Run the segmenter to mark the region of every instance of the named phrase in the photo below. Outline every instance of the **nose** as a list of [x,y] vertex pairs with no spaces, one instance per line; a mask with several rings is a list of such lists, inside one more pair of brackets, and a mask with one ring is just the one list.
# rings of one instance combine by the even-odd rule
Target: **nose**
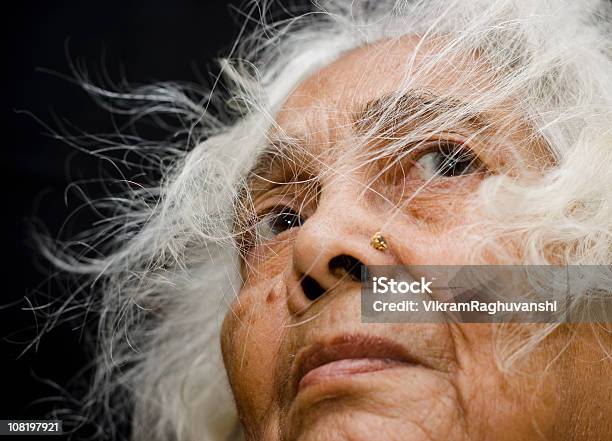
[[333,210],[328,211],[320,206],[316,214],[306,221],[300,228],[295,238],[293,252],[293,279],[290,285],[288,301],[291,312],[300,312],[327,293],[343,288],[350,289],[360,284],[362,271],[365,266],[376,265],[390,265],[395,263],[392,250],[380,251],[371,246],[370,241],[371,236],[384,221],[374,219],[370,222],[364,220],[372,217],[359,210],[340,210],[336,205]]

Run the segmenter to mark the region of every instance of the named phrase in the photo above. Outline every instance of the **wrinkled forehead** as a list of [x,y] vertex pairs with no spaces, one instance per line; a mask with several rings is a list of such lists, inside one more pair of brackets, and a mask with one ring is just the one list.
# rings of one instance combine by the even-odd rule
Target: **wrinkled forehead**
[[406,36],[398,39],[382,41],[350,51],[334,62],[313,74],[299,85],[288,98],[277,115],[275,131],[312,136],[318,132],[322,137],[325,132],[344,127],[368,103],[386,96],[397,95],[414,90],[424,91],[436,96],[451,96],[459,100],[469,100],[480,94],[488,87],[485,72],[475,57],[456,54],[452,57],[441,56],[440,52],[445,43],[442,39],[425,43],[415,36]]

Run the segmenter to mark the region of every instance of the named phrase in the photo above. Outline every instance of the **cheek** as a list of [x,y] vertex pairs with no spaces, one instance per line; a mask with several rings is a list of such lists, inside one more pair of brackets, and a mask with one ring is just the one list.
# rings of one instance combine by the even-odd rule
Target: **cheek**
[[422,181],[404,186],[404,198],[409,195],[408,201],[400,205],[413,222],[417,222],[424,227],[434,230],[442,230],[456,227],[466,223],[477,216],[474,205],[471,201],[471,197],[475,194],[482,180],[480,176],[466,176],[466,177],[447,179],[436,183],[432,183],[422,189]]
[[476,174],[452,177],[439,177],[426,180],[415,177],[418,171],[414,171],[400,177],[402,179],[386,176],[371,184],[377,193],[384,194],[385,200],[406,213],[414,215],[418,218],[429,219],[436,222],[449,219],[442,214],[448,214],[449,210],[460,210],[472,196],[476,194],[486,175],[482,174]]
[[239,295],[232,305],[224,321],[222,332],[222,346],[225,365],[241,418],[251,427],[261,426],[261,422],[269,420],[275,413],[274,409],[276,398],[275,370],[278,363],[279,350],[288,316],[285,299],[285,285],[283,275],[288,263],[290,256],[286,240],[268,246],[269,257],[247,260],[244,265],[245,281]]
[[242,273],[244,282],[242,290],[248,289],[253,285],[260,283],[265,280],[270,280],[281,276],[283,272],[289,269],[292,261],[292,250],[295,234],[295,229],[292,229],[263,244],[259,244],[255,246],[243,257],[242,266]]
[[550,439],[561,440],[566,438],[557,436],[541,436],[550,433],[554,425],[558,424],[557,401],[555,395],[559,393],[559,382],[566,368],[565,362],[557,357],[562,346],[562,341],[546,341],[523,357],[517,358],[511,368],[506,364],[509,347],[517,348],[525,343],[524,337],[537,330],[538,325],[516,325],[512,326],[483,324],[459,324],[453,327],[458,364],[462,368],[457,372],[455,383],[464,404],[465,417],[472,429],[474,439],[494,439],[500,441],[510,441],[518,439]]
[[470,263],[471,253],[479,244],[481,237],[475,237],[459,228],[433,228],[410,224],[404,224],[394,229],[390,242],[400,244],[396,249],[398,259],[402,265],[465,265]]
[[399,259],[403,264],[418,265],[464,265],[471,262],[473,250],[481,246],[483,237],[486,233],[482,228],[474,229],[473,225],[478,225],[482,217],[481,211],[473,197],[482,181],[479,177],[467,177],[456,180],[452,179],[433,185],[418,192],[414,192],[412,197],[400,205],[401,215],[389,230],[393,232],[393,241],[400,245],[397,252]]

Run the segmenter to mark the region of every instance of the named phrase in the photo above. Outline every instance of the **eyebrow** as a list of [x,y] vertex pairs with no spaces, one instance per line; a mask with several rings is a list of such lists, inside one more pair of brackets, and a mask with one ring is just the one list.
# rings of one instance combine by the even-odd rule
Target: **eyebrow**
[[293,137],[278,136],[268,141],[265,151],[260,155],[252,169],[249,172],[249,178],[251,182],[255,179],[260,179],[270,184],[276,183],[281,184],[293,182],[296,178],[300,178],[304,180],[315,178],[315,173],[309,173],[307,165],[312,162],[312,158],[309,158],[304,149],[306,142],[302,139]]
[[452,122],[452,126],[461,125],[480,132],[489,128],[493,125],[482,113],[471,112],[467,109],[468,103],[456,98],[437,95],[426,89],[412,89],[400,95],[388,94],[371,100],[358,108],[353,115],[352,124],[358,134],[381,134],[388,137],[401,130],[408,124],[416,126],[437,121],[444,121],[444,115],[457,115]]

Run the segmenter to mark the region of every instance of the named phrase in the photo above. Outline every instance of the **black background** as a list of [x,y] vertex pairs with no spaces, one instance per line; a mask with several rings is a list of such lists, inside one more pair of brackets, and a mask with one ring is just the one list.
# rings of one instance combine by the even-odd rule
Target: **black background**
[[[106,70],[113,80],[118,81],[123,77],[134,83],[174,80],[209,83],[216,70],[213,59],[229,50],[244,19],[232,6],[240,6],[240,2],[200,0],[150,0],[137,2],[113,0],[58,0],[38,1],[22,0],[4,8],[4,87],[3,110],[4,134],[2,160],[2,213],[4,245],[1,253],[3,274],[0,298],[0,364],[0,419],[23,418],[42,418],[62,402],[52,398],[63,396],[62,388],[78,391],[75,376],[87,382],[87,375],[78,377],[77,373],[87,364],[88,354],[77,321],[62,324],[43,337],[38,348],[21,353],[37,332],[34,314],[26,309],[25,296],[35,296],[43,304],[45,295],[53,296],[60,293],[55,283],[45,282],[50,266],[38,257],[28,233],[28,221],[40,219],[52,236],[58,234],[64,221],[81,202],[70,194],[65,201],[64,192],[68,184],[76,179],[99,176],[102,166],[100,160],[81,152],[52,137],[36,118],[54,128],[67,122],[87,132],[105,133],[114,131],[113,121],[106,111],[96,106],[88,95],[76,85],[47,71],[70,76],[69,61],[84,61],[92,75]],[[66,234],[86,228],[91,219],[85,214],[79,214],[67,225]],[[89,195],[96,197],[95,186]]]

